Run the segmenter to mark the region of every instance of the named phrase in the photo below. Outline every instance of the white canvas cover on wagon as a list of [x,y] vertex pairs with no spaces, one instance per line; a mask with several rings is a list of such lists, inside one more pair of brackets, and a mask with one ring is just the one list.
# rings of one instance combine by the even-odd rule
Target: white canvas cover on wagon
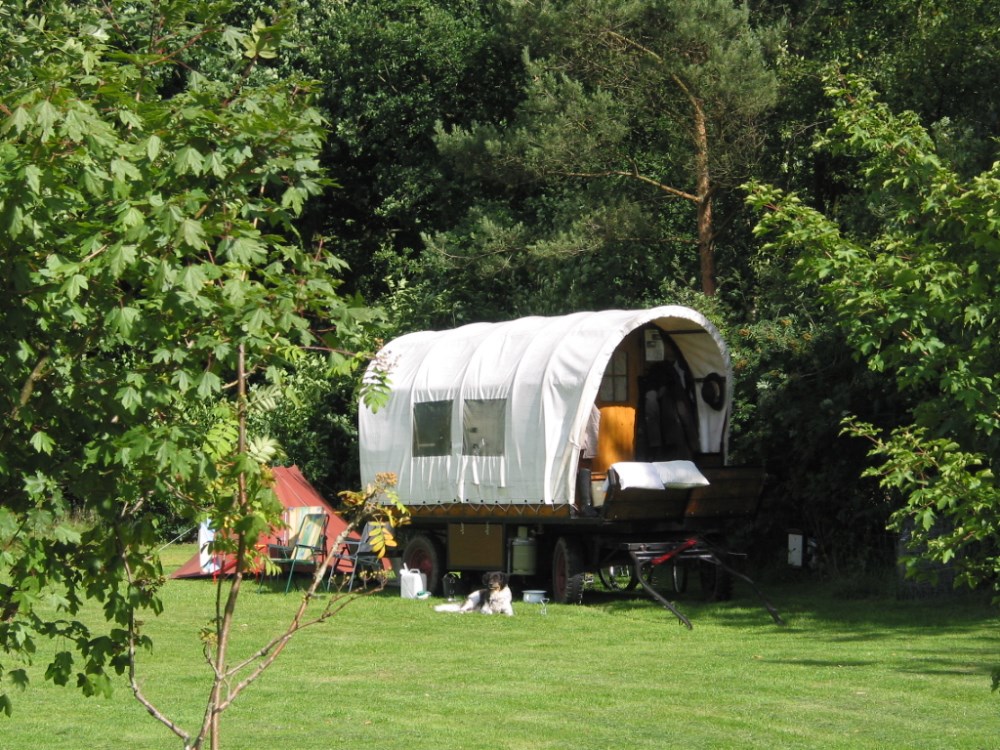
[[358,408],[362,483],[370,483],[380,471],[397,474],[399,497],[410,506],[452,503],[554,504],[573,503],[578,465],[599,390],[614,349],[634,330],[652,324],[668,334],[681,353],[696,383],[712,376],[722,387],[721,401],[709,408],[699,387],[695,391],[700,452],[725,456],[733,383],[729,353],[719,331],[700,313],[685,306],[669,305],[646,310],[617,310],[577,313],[555,317],[527,317],[507,322],[470,324],[451,330],[406,334],[386,344],[377,360],[389,368],[389,402],[375,413],[363,404]]

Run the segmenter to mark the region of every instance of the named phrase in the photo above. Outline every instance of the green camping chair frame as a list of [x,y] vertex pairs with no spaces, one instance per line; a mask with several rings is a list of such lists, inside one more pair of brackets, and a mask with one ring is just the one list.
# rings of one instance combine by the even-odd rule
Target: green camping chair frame
[[268,557],[272,563],[282,568],[289,567],[285,593],[290,590],[296,566],[302,567],[318,565],[326,553],[326,530],[328,519],[327,513],[310,513],[303,516],[297,533],[293,538],[294,542],[288,545],[268,544]]

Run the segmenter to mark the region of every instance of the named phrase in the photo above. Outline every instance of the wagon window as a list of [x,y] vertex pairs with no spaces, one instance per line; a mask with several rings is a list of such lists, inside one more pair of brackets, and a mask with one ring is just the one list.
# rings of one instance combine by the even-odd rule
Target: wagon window
[[504,454],[506,399],[473,399],[464,401],[463,416],[463,455],[502,456]]
[[599,394],[599,400],[603,402],[628,402],[628,357],[626,351],[616,351],[609,362],[602,379]]
[[418,403],[414,404],[413,421],[413,457],[428,456],[449,455],[451,451],[451,423],[452,401],[448,400]]

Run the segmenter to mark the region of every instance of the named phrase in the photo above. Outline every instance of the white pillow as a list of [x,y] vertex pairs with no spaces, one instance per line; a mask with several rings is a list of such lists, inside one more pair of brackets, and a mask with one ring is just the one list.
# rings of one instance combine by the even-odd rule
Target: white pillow
[[658,490],[663,489],[663,484],[657,471],[655,465],[642,462],[617,462],[611,466],[618,476],[620,490],[631,489],[653,489]]
[[709,481],[699,470],[692,461],[684,460],[675,460],[664,462],[657,462],[653,464],[664,487],[672,489],[683,489],[710,485]]

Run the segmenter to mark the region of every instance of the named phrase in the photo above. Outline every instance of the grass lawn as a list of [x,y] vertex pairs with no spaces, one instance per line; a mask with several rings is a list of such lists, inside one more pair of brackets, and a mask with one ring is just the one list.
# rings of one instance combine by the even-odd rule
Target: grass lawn
[[[432,601],[404,600],[389,592],[356,601],[332,621],[298,635],[273,668],[223,716],[223,749],[384,747],[389,750],[603,750],[613,748],[766,748],[990,750],[1000,749],[1000,696],[990,692],[989,670],[1000,661],[1000,617],[985,602],[965,597],[935,602],[837,598],[811,584],[766,585],[766,592],[789,624],[777,627],[749,590],[738,586],[733,602],[703,604],[690,595],[677,601],[695,625],[690,632],[647,597],[589,593],[583,607],[528,605],[515,601],[515,618],[435,614]],[[86,699],[73,689],[50,686],[35,666],[31,689],[14,695],[14,717],[0,719],[0,750],[75,750],[180,748],[180,743],[137,705],[123,680],[112,699]],[[147,623],[156,649],[141,656],[140,677],[148,696],[164,711],[192,728],[198,722],[209,685],[197,635],[213,608],[213,586],[207,581],[170,581],[164,590],[166,614]],[[296,604],[295,594],[261,593],[250,587],[238,616],[239,650],[245,653],[279,630]],[[181,546],[170,553],[182,562],[192,550]]]

